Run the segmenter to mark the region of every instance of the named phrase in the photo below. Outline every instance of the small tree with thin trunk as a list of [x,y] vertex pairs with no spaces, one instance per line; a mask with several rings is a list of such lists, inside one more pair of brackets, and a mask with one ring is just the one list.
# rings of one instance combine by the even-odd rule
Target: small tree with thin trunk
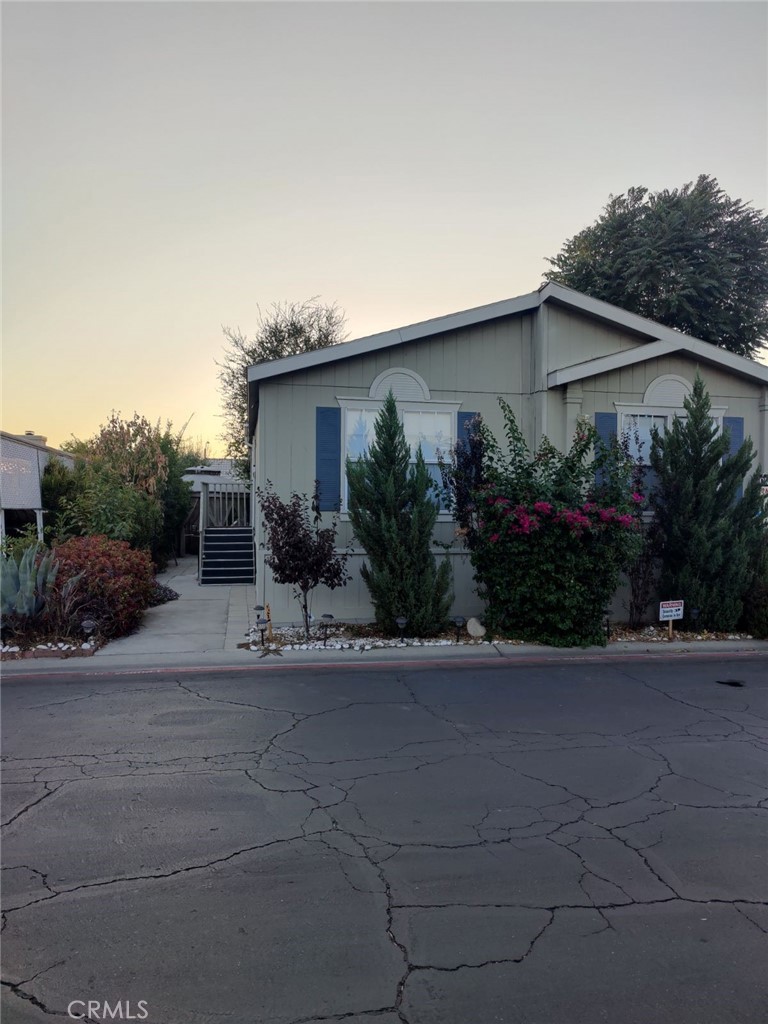
[[351,578],[346,569],[348,552],[336,553],[337,520],[334,515],[331,526],[321,527],[322,517],[319,508],[318,482],[316,480],[309,508],[306,494],[293,493],[287,503],[282,501],[272,488],[272,483],[268,481],[266,490],[257,489],[256,493],[265,523],[267,554],[265,560],[277,583],[290,585],[300,606],[306,637],[310,636],[310,604],[312,591],[320,584],[332,589],[345,585]]
[[452,572],[446,558],[438,566],[432,550],[432,537],[439,510],[434,489],[419,446],[414,463],[410,463],[410,453],[393,395],[390,391],[374,424],[374,441],[365,457],[347,463],[350,520],[356,537],[366,551],[368,562],[362,566],[361,575],[369,590],[378,626],[387,635],[397,634],[396,617],[405,616],[409,635],[427,636],[439,631],[447,618],[452,599]]

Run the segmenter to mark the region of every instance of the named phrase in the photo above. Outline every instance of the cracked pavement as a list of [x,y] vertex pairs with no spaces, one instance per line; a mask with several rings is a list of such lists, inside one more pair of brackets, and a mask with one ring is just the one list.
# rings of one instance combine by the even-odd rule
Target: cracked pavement
[[[768,933],[768,658],[753,657],[512,664],[280,669],[280,665],[240,674],[225,671],[3,680],[3,1020],[12,1024],[67,1019],[71,1000],[146,1003],[148,1024],[318,1024],[329,1020],[355,1024],[592,1024],[756,1024],[766,1019],[766,937]],[[717,684],[735,675],[746,684],[738,689]]]

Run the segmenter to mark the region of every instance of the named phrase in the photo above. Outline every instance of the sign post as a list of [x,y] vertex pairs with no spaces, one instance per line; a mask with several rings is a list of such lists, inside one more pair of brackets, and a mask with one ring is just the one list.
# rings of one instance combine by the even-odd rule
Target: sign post
[[668,639],[671,640],[673,633],[673,620],[682,620],[684,612],[684,600],[667,601],[660,602],[659,609],[659,620],[668,622]]

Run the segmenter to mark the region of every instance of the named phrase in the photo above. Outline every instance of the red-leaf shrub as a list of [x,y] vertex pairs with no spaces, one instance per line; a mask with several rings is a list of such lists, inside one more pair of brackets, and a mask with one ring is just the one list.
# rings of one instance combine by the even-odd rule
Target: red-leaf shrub
[[58,582],[63,585],[68,579],[82,572],[87,597],[79,613],[83,618],[90,617],[96,622],[96,634],[106,639],[121,636],[137,629],[144,611],[149,605],[153,594],[154,578],[152,562],[148,552],[131,549],[127,542],[111,540],[103,535],[72,538],[56,547],[55,556],[60,563]]

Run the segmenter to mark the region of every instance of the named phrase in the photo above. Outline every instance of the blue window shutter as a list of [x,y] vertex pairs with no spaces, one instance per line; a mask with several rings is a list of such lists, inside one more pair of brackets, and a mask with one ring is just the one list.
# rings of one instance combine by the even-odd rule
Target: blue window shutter
[[[744,421],[743,417],[723,417],[723,429],[730,431],[730,447],[728,457],[732,457],[738,452],[744,441]],[[743,485],[739,484],[736,494],[737,499],[741,498],[743,494]]]
[[[618,434],[617,417],[617,413],[613,412],[595,412],[595,426],[599,436],[598,447],[602,446],[609,447],[612,437]],[[602,470],[598,470],[596,477],[596,483],[598,486],[604,484],[604,474]]]
[[316,407],[316,469],[315,476],[319,483],[319,506],[321,511],[336,511],[340,510],[341,486],[341,409],[337,407]]
[[459,411],[457,415],[457,440],[467,441],[469,436],[469,424],[478,414],[475,412],[463,412]]

